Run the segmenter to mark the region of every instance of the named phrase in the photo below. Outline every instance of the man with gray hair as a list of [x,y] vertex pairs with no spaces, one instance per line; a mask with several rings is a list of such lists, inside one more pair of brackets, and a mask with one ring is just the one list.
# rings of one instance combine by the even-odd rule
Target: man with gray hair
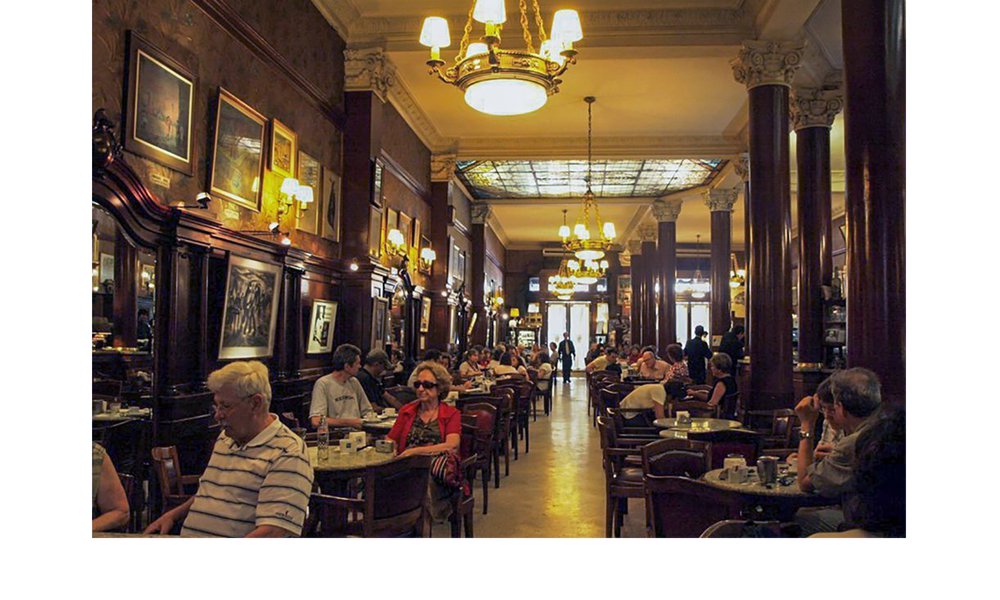
[[384,391],[381,375],[389,368],[390,362],[387,353],[380,349],[372,349],[366,355],[361,368],[355,376],[361,385],[369,402],[381,409],[392,407],[398,410],[402,407],[403,403]]
[[323,418],[330,427],[351,427],[360,428],[365,415],[374,413],[368,398],[356,376],[361,368],[361,350],[352,344],[342,344],[335,349],[332,358],[332,373],[318,379],[314,385],[310,407],[310,421],[313,428],[317,428]]
[[223,426],[206,469],[200,479],[197,494],[151,523],[144,533],[168,534],[178,522],[183,522],[181,536],[220,537],[274,537],[297,536],[301,534],[314,476],[303,441],[286,427],[269,409],[271,394],[267,367],[259,361],[241,361],[231,363],[211,374],[207,383],[214,396],[215,419]]
[[[826,396],[816,395],[803,398],[794,409],[801,422],[801,429],[797,460],[797,480],[802,491],[814,491],[822,496],[841,501],[842,511],[821,510],[815,511],[801,510],[796,520],[802,525],[806,535],[820,531],[835,531],[842,522],[852,522],[856,515],[858,500],[854,484],[856,456],[855,447],[859,435],[872,421],[881,404],[880,384],[875,373],[862,367],[835,372],[829,379],[832,402],[825,402]],[[834,429],[844,432],[843,436],[822,460],[817,460],[814,454],[813,436],[820,412]]]

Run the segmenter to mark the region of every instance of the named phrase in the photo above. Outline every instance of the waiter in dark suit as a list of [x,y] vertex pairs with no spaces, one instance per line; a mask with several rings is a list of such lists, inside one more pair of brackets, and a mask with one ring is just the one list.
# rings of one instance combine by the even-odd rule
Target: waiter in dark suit
[[563,383],[569,383],[572,364],[575,357],[575,347],[572,341],[569,339],[570,335],[568,332],[564,332],[564,338],[560,343],[558,347],[558,356],[562,363],[563,379]]
[[703,338],[706,333],[702,324],[695,327],[695,335],[687,344],[684,349],[684,353],[687,359],[689,375],[695,384],[704,384],[706,380],[706,361],[711,358],[713,353],[706,342]]

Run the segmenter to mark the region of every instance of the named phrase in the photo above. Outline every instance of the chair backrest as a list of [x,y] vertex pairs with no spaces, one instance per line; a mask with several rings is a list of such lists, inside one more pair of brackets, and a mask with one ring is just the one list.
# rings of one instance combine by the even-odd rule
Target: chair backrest
[[704,482],[683,477],[671,476],[644,475],[646,491],[647,513],[651,518],[654,537],[676,537],[697,538],[710,526],[718,521],[733,518],[739,514],[739,495],[712,486]]
[[762,452],[763,442],[763,435],[757,432],[743,429],[731,429],[719,431],[699,432],[692,431],[688,432],[688,439],[698,441],[709,442],[711,446],[711,467],[714,469],[723,467],[724,459],[731,454],[738,454],[744,457],[749,465],[753,465]]
[[667,438],[651,442],[641,447],[641,454],[644,474],[648,474],[660,476],[685,476],[693,479],[698,478],[710,469],[711,448],[709,443],[682,439],[671,439]]
[[677,411],[687,411],[692,417],[701,418],[718,418],[720,407],[717,405],[713,407],[706,402],[696,401],[681,401],[670,403],[670,412],[671,416],[675,415]]
[[477,423],[477,416],[474,414],[463,413],[461,416],[461,431],[459,455],[462,460],[466,459],[476,453],[476,439],[478,430]]
[[740,520],[724,520],[711,525],[701,534],[701,538],[732,538],[757,537],[776,538],[781,537],[780,523],[776,521],[766,521],[760,522]]
[[[472,415],[476,421],[474,423],[477,430],[477,439],[480,443],[485,444],[484,450],[488,450],[495,436],[499,434],[499,430],[497,416],[497,407],[492,404],[485,402],[476,402],[467,404],[462,407],[463,419],[465,415]],[[481,451],[478,448],[476,452]]]
[[179,456],[176,446],[168,446],[164,447],[154,447],[151,452],[152,456],[154,469],[156,472],[161,489],[164,494],[182,495],[185,493],[181,480],[182,475]]
[[780,447],[792,447],[792,442],[793,434],[798,423],[798,418],[793,409],[779,409],[774,411],[771,428],[771,437],[776,442],[782,442]]
[[415,400],[416,398],[416,393],[414,389],[410,387],[402,385],[397,386],[393,386],[385,389],[385,392],[397,399],[401,404],[406,404]]
[[293,430],[300,428],[299,419],[295,416],[294,412],[288,411],[278,414],[279,418],[284,425]]
[[366,493],[365,532],[367,536],[399,535],[413,528],[420,520],[428,484],[429,471],[433,458],[429,456],[412,455],[383,464],[366,468],[364,476]]

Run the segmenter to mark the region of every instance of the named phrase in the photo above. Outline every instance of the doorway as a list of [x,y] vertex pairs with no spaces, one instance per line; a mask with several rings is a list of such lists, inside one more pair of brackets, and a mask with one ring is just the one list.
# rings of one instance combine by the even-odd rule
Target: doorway
[[561,341],[563,332],[569,332],[576,351],[576,355],[573,365],[573,370],[583,370],[586,365],[585,359],[591,342],[590,329],[590,302],[549,302],[547,306],[547,325],[548,339],[546,343],[553,341],[558,345]]

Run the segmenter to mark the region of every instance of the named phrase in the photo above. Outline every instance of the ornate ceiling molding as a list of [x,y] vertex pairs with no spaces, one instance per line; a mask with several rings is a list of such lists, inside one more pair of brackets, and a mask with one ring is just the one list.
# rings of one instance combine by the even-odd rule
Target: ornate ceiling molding
[[383,102],[387,100],[388,90],[396,84],[395,67],[385,54],[381,47],[373,46],[365,47],[350,47],[344,50],[345,60],[345,91],[373,91]]
[[676,222],[681,212],[683,201],[680,199],[658,198],[653,202],[651,207],[653,215],[657,222]]
[[745,183],[749,180],[749,153],[743,152],[731,160],[735,172],[742,182]]
[[822,127],[831,128],[835,117],[844,108],[844,96],[841,89],[803,88],[796,87],[792,91],[790,102],[791,124],[795,131],[811,127]]
[[[629,136],[595,137],[593,141],[594,159],[659,159],[692,158],[714,159],[734,155],[746,147],[736,138],[713,136]],[[585,136],[575,137],[533,137],[530,145],[525,145],[523,138],[464,138],[459,141],[456,149],[458,160],[496,160],[515,159],[519,160],[546,159],[586,159],[587,140]]]
[[415,133],[432,153],[446,153],[452,150],[457,143],[454,139],[444,138],[437,130],[427,115],[419,105],[405,84],[402,78],[397,78],[394,85],[389,89],[388,99]]
[[638,232],[639,238],[643,242],[656,242],[657,238],[657,230],[656,226],[652,225],[645,225],[640,228]]
[[430,168],[431,178],[431,182],[447,182],[454,176],[456,167],[456,154],[435,154],[431,156]]
[[485,224],[493,214],[490,205],[485,203],[475,202],[470,205],[472,223],[481,225]]
[[748,90],[761,85],[782,85],[790,87],[796,71],[800,65],[805,42],[791,41],[746,40],[737,57],[731,61],[734,77],[738,83],[744,83]]
[[627,244],[629,256],[637,255],[641,255],[641,247],[642,239],[631,239]]
[[734,204],[737,200],[739,192],[739,187],[731,188],[718,188],[704,191],[703,193],[705,202],[711,212],[732,212]]

